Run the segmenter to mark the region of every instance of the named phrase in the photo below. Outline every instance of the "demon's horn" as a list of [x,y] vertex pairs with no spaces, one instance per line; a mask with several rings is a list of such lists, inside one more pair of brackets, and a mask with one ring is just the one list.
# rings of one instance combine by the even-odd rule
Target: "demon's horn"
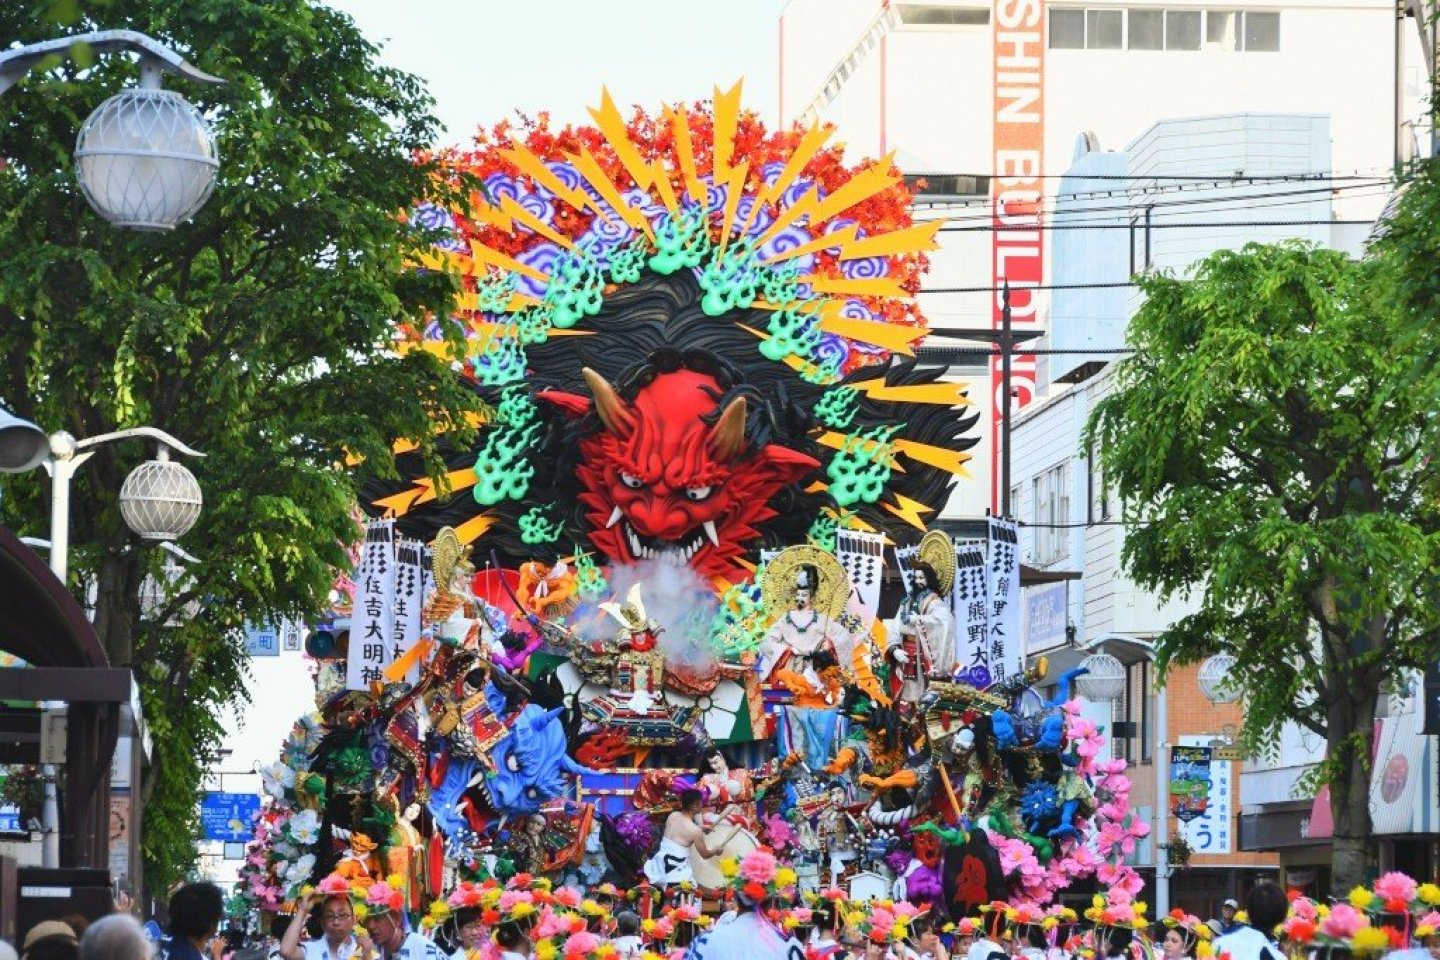
[[552,709],[542,714],[533,716],[530,721],[532,732],[538,733],[544,730],[547,725],[554,719],[560,716],[564,711],[564,707],[560,706]]
[[584,378],[592,393],[596,412],[605,428],[612,433],[627,434],[634,428],[635,422],[633,415],[611,385],[598,373],[590,368],[586,367],[581,369]]
[[745,431],[747,411],[747,405],[743,396],[737,396],[727,406],[713,428],[709,442],[712,453],[722,462],[728,462],[739,454],[745,443]]

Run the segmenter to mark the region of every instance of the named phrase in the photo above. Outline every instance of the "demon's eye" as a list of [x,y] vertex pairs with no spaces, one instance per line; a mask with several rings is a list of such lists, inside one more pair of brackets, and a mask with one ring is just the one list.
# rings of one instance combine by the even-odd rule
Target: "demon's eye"
[[506,757],[506,767],[512,772],[519,772],[520,766],[517,758],[512,754]]
[[640,490],[645,484],[639,477],[622,471],[619,475],[621,482],[628,488],[632,490]]
[[685,497],[692,502],[701,502],[709,498],[713,491],[713,487],[709,485],[703,485],[699,486],[693,486],[685,488]]
[[531,799],[538,799],[539,793],[537,789],[533,786],[526,789],[525,792],[526,796]]

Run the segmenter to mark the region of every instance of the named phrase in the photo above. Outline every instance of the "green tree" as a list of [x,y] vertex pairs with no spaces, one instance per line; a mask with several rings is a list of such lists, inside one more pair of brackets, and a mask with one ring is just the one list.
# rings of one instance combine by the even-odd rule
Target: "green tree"
[[1432,354],[1395,349],[1408,333],[1382,261],[1355,261],[1336,251],[1286,243],[1216,253],[1200,263],[1190,280],[1154,275],[1141,280],[1146,299],[1128,331],[1135,354],[1117,365],[1115,391],[1096,406],[1088,430],[1127,510],[1124,565],[1137,582],[1166,596],[1194,596],[1199,607],[1157,638],[1161,668],[1224,651],[1238,658],[1235,675],[1246,701],[1245,744],[1251,752],[1274,755],[1281,726],[1290,719],[1326,738],[1328,753],[1318,779],[1329,783],[1334,824],[1334,885],[1342,892],[1364,879],[1373,833],[1368,794],[1373,719],[1382,691],[1434,656],[1440,629],[1440,592],[1434,572],[1440,557],[1436,444],[1440,437],[1440,389]]
[[[0,99],[0,322],[0,403],[47,428],[84,437],[139,424],[158,426],[209,455],[189,463],[206,493],[205,510],[183,545],[200,559],[159,614],[142,620],[137,589],[159,560],[123,525],[116,493],[129,470],[151,454],[138,443],[102,447],[77,480],[72,507],[72,588],[94,584],[95,626],[113,664],[133,667],[157,750],[142,790],[146,879],[154,889],[180,876],[194,860],[197,783],[219,742],[218,708],[244,695],[243,623],[312,616],[325,607],[335,570],[346,567],[345,546],[356,538],[355,479],[343,466],[347,456],[364,458],[368,468],[393,472],[392,441],[421,436],[428,462],[440,466],[426,422],[463,423],[474,402],[441,360],[421,351],[398,357],[390,349],[396,322],[447,314],[458,286],[449,274],[406,269],[411,256],[436,238],[411,225],[406,213],[421,198],[461,204],[460,185],[440,178],[422,153],[438,130],[429,99],[417,78],[379,65],[376,50],[347,16],[313,3],[252,0],[43,0],[0,5],[0,37],[30,43],[70,30],[134,28],[179,49],[197,66],[229,81],[217,88],[170,81],[211,118],[218,133],[221,165],[217,190],[195,220],[168,234],[116,231],[90,211],[77,188],[71,156],[79,124],[104,98],[138,79],[133,58],[76,56],[34,74]],[[43,482],[33,475],[6,481],[3,521],[28,533],[44,535]],[[190,602],[200,613],[173,626],[160,626]]]

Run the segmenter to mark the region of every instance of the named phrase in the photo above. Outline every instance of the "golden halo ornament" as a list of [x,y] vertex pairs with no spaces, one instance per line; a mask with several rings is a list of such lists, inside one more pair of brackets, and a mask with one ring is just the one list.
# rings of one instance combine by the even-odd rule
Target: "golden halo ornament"
[[833,554],[813,545],[794,545],[783,550],[766,564],[761,586],[762,602],[767,613],[775,617],[794,607],[796,581],[802,567],[811,566],[818,572],[818,582],[812,591],[812,606],[818,613],[832,620],[844,613],[850,590],[848,578],[843,567]]
[[953,544],[948,534],[938,530],[933,530],[926,533],[920,542],[917,553],[917,560],[929,566],[937,573],[941,595],[947,595],[951,592],[956,570],[956,558]]

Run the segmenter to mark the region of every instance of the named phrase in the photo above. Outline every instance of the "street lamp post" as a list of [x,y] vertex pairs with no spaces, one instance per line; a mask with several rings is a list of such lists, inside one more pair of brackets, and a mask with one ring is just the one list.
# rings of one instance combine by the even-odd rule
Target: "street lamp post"
[[[1164,916],[1170,911],[1170,873],[1168,855],[1170,839],[1168,802],[1169,765],[1165,756],[1168,732],[1168,688],[1158,687],[1155,693],[1155,717],[1152,752],[1155,788],[1154,813],[1152,832],[1155,855],[1155,916]],[[1080,665],[1091,672],[1076,679],[1076,689],[1081,696],[1094,702],[1115,702],[1123,696],[1125,674],[1123,666],[1117,658],[1105,652],[1093,652]],[[1219,654],[1202,663],[1198,680],[1202,693],[1214,704],[1234,703],[1240,696],[1230,677],[1236,659],[1228,654]],[[1144,656],[1153,664],[1155,659],[1154,649],[1147,649]]]
[[[169,459],[169,448],[189,456],[204,456],[163,431],[149,427],[132,428],[78,440],[63,431],[48,436],[41,428],[0,408],[0,473],[23,473],[43,464],[51,475],[49,565],[56,578],[64,585],[68,572],[69,515],[70,485],[76,472],[93,454],[93,448],[109,442],[140,437],[159,441],[157,457],[140,465],[126,479],[120,494],[122,516],[131,530],[147,540],[172,540],[187,532],[198,517],[201,506],[200,486],[188,469]],[[59,817],[55,766],[49,763],[43,767],[44,793],[42,812],[42,864],[49,868],[59,867]],[[55,703],[41,703],[42,710],[58,709]]]
[[0,53],[0,95],[13,86],[30,70],[70,54],[75,45],[86,44],[94,53],[133,52],[140,54],[140,80],[138,88],[126,90],[104,101],[90,115],[79,130],[74,156],[77,178],[86,199],[98,214],[115,226],[139,230],[166,231],[191,218],[204,205],[214,187],[219,164],[215,137],[201,113],[178,93],[162,89],[161,78],[167,72],[198,82],[217,84],[225,81],[193,67],[176,51],[141,33],[124,30],[109,30],[59,38]]

